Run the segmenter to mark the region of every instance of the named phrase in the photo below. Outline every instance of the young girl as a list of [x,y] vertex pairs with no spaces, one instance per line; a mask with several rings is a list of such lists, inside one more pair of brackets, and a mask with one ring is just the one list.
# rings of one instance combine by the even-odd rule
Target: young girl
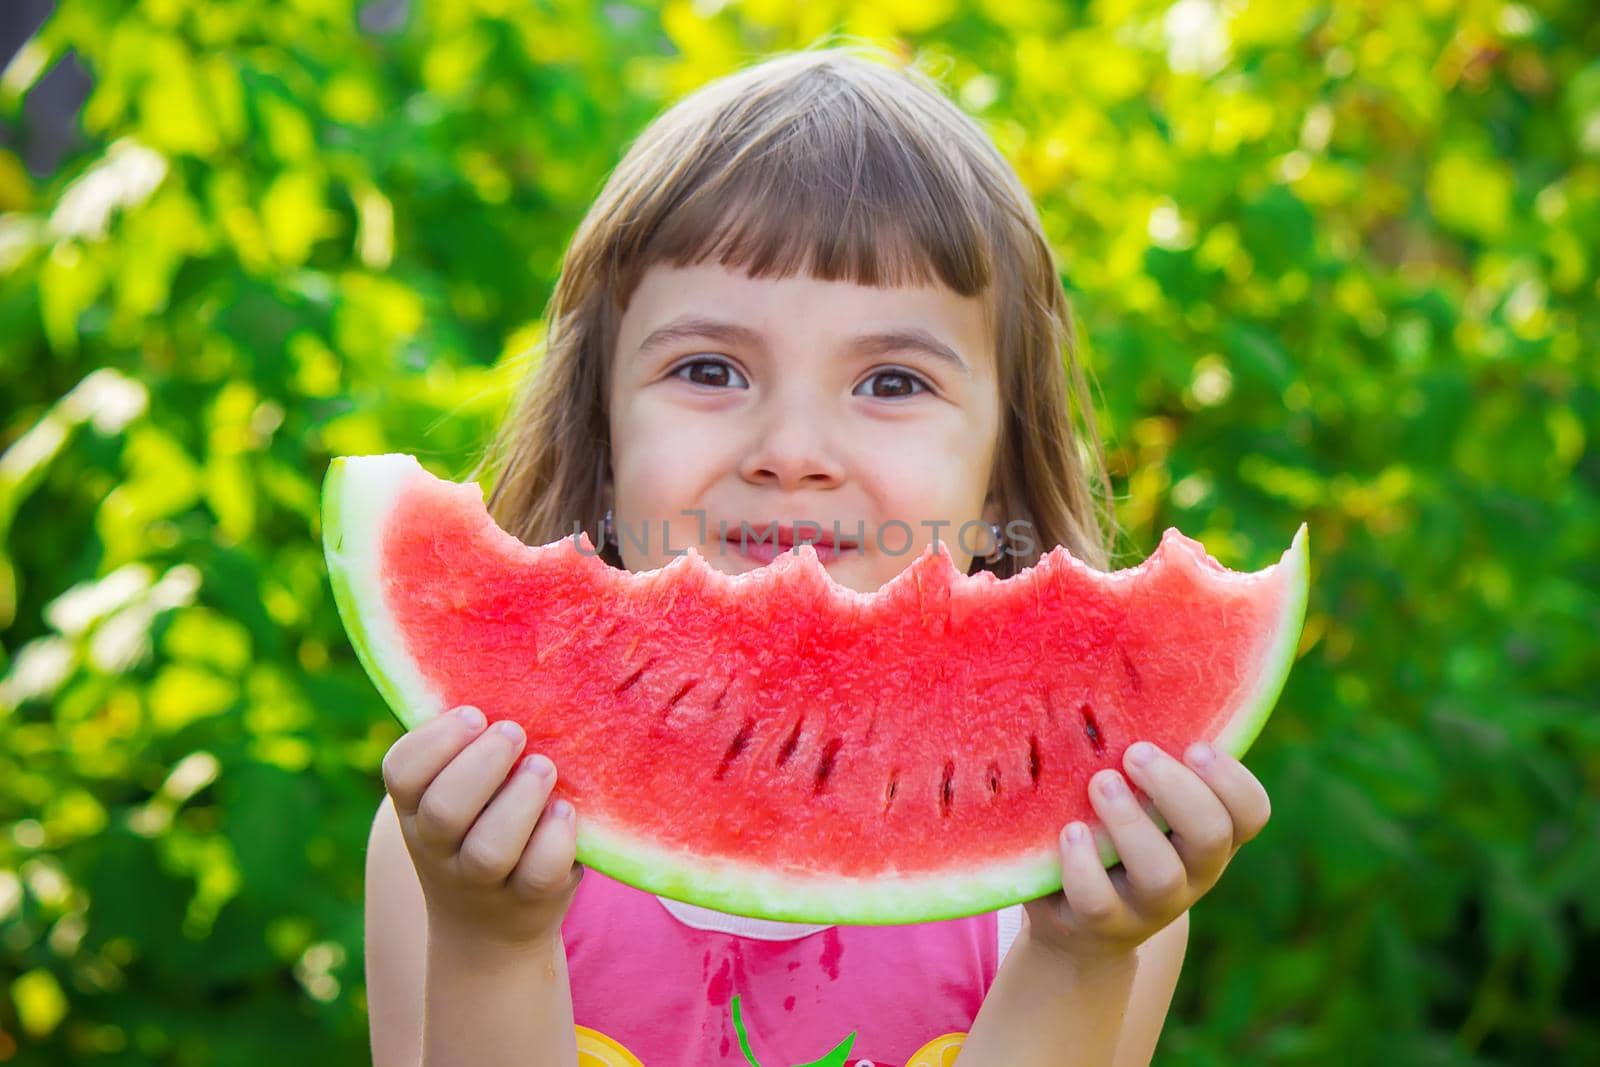
[[[559,539],[580,519],[610,564],[636,572],[661,566],[692,543],[712,566],[738,573],[763,565],[773,549],[738,545],[741,522],[788,545],[793,524],[813,523],[840,542],[818,548],[833,579],[862,593],[877,590],[937,538],[961,568],[1013,575],[1056,544],[1103,568],[1108,546],[1092,483],[1106,484],[1063,291],[1034,207],[993,144],[925,78],[855,48],[787,53],[708,86],[670,110],[640,136],[577,231],[549,312],[546,355],[491,455],[498,472],[489,508],[499,524],[532,545]],[[823,927],[754,920],[658,898],[575,865],[575,823],[584,813],[546,799],[559,772],[509,723],[486,729],[482,712],[463,707],[405,735],[389,750],[368,859],[367,982],[376,1065],[617,1064],[675,1067],[746,1064],[741,1036],[764,1067],[817,1062],[853,1033],[847,1063],[988,1066],[1148,1063],[1167,1011],[1186,945],[1187,911],[1269,816],[1267,793],[1239,762],[1206,748],[1170,754],[1140,743],[1090,784],[1091,800],[1123,862],[1107,872],[1081,823],[1062,828],[1062,892],[990,915],[899,927]],[[1169,840],[1129,794],[1129,780],[1151,797],[1173,830]],[[1016,540],[973,546],[967,523]],[[1073,433],[1069,399],[1086,424],[1083,439]]]

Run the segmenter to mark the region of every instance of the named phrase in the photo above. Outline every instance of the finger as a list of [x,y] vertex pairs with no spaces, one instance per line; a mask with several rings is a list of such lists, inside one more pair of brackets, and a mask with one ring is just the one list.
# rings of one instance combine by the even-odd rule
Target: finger
[[545,899],[572,891],[581,879],[583,868],[575,863],[576,841],[575,826],[576,820],[571,803],[562,798],[558,798],[546,805],[542,816],[510,877],[509,883],[519,897],[525,900]]
[[1090,831],[1082,822],[1074,821],[1065,828],[1061,836],[1062,872],[1062,895],[1070,912],[1069,924],[1074,930],[1085,929],[1108,930],[1117,926],[1126,918],[1126,905],[1114,886]]
[[461,843],[457,861],[461,872],[473,881],[489,884],[503,884],[516,866],[545,807],[546,800],[555,780],[555,769],[548,757],[535,753],[520,760],[508,780],[472,825]]
[[1149,796],[1172,830],[1170,842],[1186,869],[1188,883],[1208,888],[1218,878],[1232,856],[1234,827],[1232,816],[1209,785],[1194,772],[1153,744],[1138,741],[1125,752],[1124,764],[1132,781]]
[[1187,892],[1188,873],[1178,853],[1132,794],[1127,782],[1119,772],[1108,769],[1097,773],[1091,781],[1091,802],[1110,836],[1124,867],[1132,897],[1129,903],[1141,912],[1162,912]]
[[382,762],[382,772],[386,790],[393,799],[397,814],[403,817],[413,815],[424,792],[439,773],[486,725],[486,718],[480,709],[463,705],[405,734],[390,747]]
[[490,799],[503,783],[510,768],[526,741],[522,728],[512,720],[501,720],[485,731],[454,758],[435,778],[421,797],[413,823],[418,839],[432,848],[454,853]]
[[1191,746],[1185,755],[1185,761],[1210,788],[1229,812],[1233,828],[1232,836],[1234,849],[1257,836],[1269,820],[1271,811],[1270,799],[1263,784],[1236,758],[1203,742]]

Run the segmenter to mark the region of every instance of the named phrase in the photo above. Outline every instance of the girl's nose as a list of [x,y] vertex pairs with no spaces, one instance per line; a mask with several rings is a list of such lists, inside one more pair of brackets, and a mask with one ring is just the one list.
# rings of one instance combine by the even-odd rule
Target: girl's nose
[[760,426],[753,446],[741,465],[741,473],[747,481],[784,490],[807,488],[831,488],[844,480],[844,467],[828,438],[825,426],[815,410],[798,404],[792,404],[770,413]]

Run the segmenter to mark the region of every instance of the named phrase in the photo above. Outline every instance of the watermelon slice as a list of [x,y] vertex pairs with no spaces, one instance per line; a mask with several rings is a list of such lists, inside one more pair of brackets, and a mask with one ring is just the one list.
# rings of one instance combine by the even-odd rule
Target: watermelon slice
[[[478,486],[438,480],[406,454],[334,459],[323,488],[324,545],[338,608],[361,661],[401,722],[410,729],[461,703],[522,724],[530,752],[546,752],[559,768],[556,791],[576,807],[578,861],[645,891],[731,913],[793,922],[875,924],[920,922],[987,912],[1060,889],[1058,832],[1074,818],[1098,827],[1085,784],[1139,738],[1176,755],[1198,738],[1239,756],[1268,719],[1295,653],[1306,601],[1307,551],[1303,525],[1279,562],[1253,574],[1228,571],[1174,529],[1139,567],[1098,573],[1058,547],[1014,578],[959,574],[948,552],[930,548],[872,595],[837,585],[806,544],[747,574],[724,574],[693,550],[657,570],[630,574],[599,560],[586,536],[528,547],[491,521]],[[1116,862],[1107,837],[1097,829],[1104,861]]]

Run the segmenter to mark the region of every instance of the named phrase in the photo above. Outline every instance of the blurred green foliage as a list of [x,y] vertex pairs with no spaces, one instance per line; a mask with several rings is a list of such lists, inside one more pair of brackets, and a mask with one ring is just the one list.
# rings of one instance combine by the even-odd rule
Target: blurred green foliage
[[417,2],[404,22],[363,30],[355,0],[65,0],[0,77],[0,111],[13,125],[35,80],[72,49],[95,82],[80,119],[90,147],[41,180],[0,150],[0,1062],[31,1064],[355,1064],[367,1060],[361,970],[362,853],[395,724],[354,660],[334,613],[319,548],[318,487],[331,455],[405,449],[450,478],[466,471],[522,373],[570,231],[631,136],[673,98],[774,48],[801,47],[834,30],[901,47],[987,127],[1035,195],[1073,296],[1106,418],[1129,560],[1177,524],[1232,566],[1263,566],[1309,520],[1315,569],[1302,658],[1250,764],[1273,793],[1274,819],[1199,909],[1160,1064],[1600,1063],[1600,658],[1600,459],[1594,447],[1600,398],[1600,28],[1587,1],[1392,3],[919,0],[635,4],[586,0]]

